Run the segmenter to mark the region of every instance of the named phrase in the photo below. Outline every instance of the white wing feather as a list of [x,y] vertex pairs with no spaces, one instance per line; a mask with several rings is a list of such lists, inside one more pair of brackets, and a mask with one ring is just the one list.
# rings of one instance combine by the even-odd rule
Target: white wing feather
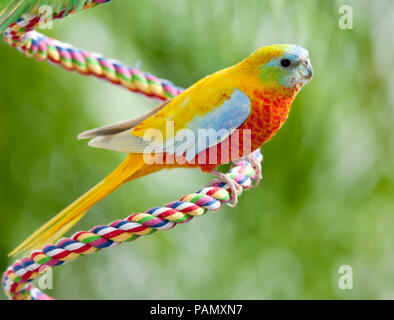
[[[107,149],[120,152],[135,153],[144,153],[149,146],[149,152],[166,152],[170,154],[184,155],[188,161],[194,158],[198,153],[207,148],[217,144],[224,140],[246,120],[250,114],[251,106],[250,99],[243,93],[239,90],[235,89],[232,94],[230,99],[226,100],[222,105],[202,117],[197,117],[187,124],[185,129],[180,130],[176,132],[175,137],[159,144],[156,142],[133,135],[133,129],[128,129],[119,133],[96,137],[89,142],[89,146]],[[201,130],[205,130],[208,135],[201,135]],[[85,133],[83,137],[87,137],[90,135]],[[115,128],[121,128],[118,123]]]

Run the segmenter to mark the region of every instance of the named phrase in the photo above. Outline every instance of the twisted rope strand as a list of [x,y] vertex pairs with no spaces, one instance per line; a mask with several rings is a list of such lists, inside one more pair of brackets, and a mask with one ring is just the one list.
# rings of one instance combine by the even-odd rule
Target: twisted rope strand
[[[83,256],[97,252],[103,249],[116,247],[124,242],[129,242],[137,239],[141,236],[152,234],[158,230],[169,230],[180,224],[188,222],[195,217],[204,215],[208,211],[216,211],[220,209],[223,203],[228,203],[231,199],[226,183],[217,183],[210,187],[206,187],[194,193],[186,195],[177,201],[171,202],[165,206],[152,208],[143,213],[135,213],[122,220],[117,220],[108,225],[98,225],[87,231],[79,231],[70,238],[63,238],[56,243],[46,245],[40,250],[33,250],[29,256],[15,261],[3,274],[2,284],[6,295],[15,300],[26,299],[53,299],[33,286],[30,282],[45,272],[48,267],[55,267]],[[256,173],[248,160],[242,160],[226,174],[241,185],[244,191],[252,186],[252,182],[256,177]],[[262,156],[259,150],[253,153],[262,162]]]
[[[76,71],[83,75],[91,75],[103,79],[137,93],[164,101],[173,97],[181,93],[183,89],[176,86],[168,80],[160,79],[153,75],[125,65],[115,60],[107,58],[97,53],[93,53],[76,48],[71,45],[46,36],[33,30],[40,25],[40,22],[43,14],[35,14],[24,15],[16,22],[10,25],[4,33],[4,40],[11,46],[16,48],[27,56],[32,57],[39,61],[47,61],[59,66],[68,71]],[[83,8],[87,9],[109,1],[95,0],[93,2],[87,1]],[[59,19],[75,12],[75,10],[71,10],[67,14],[64,10],[59,13],[54,15],[54,19]]]

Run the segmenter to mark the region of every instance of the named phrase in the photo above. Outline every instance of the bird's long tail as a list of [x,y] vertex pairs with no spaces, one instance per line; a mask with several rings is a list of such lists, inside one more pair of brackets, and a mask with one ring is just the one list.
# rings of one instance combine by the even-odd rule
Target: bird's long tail
[[[129,154],[123,162],[111,173],[99,183],[66,208],[50,220],[31,235],[8,255],[13,256],[18,255],[32,249],[40,248],[44,243],[52,243],[58,239],[81,219],[92,206],[115,190],[123,184],[128,181],[134,180],[133,175],[145,165],[142,154]],[[141,176],[141,173],[137,173],[136,178]]]

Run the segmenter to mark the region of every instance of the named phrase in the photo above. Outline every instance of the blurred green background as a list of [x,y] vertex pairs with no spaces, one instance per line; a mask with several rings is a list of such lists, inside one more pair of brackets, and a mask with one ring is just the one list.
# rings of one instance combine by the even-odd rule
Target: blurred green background
[[[393,43],[394,1],[328,1],[144,0],[114,1],[54,23],[55,29],[42,32],[79,47],[117,59],[131,66],[141,64],[141,68],[185,88],[207,74],[236,63],[261,46],[277,43],[293,43],[308,48],[315,73],[313,81],[297,96],[288,121],[272,141],[264,145],[263,180],[259,188],[244,193],[236,209],[226,208],[204,216],[166,232],[159,232],[125,245],[80,259],[54,270],[54,289],[46,291],[58,299],[325,299],[394,298],[394,92]],[[155,106],[155,102],[108,83],[62,70],[26,57],[0,42],[1,97],[0,130],[1,167],[0,201],[2,220],[0,224],[0,266],[3,271],[11,261],[6,254],[28,235],[110,172],[125,156],[110,151],[88,148],[85,141],[77,141],[76,136],[81,131],[137,115]],[[203,185],[210,177],[196,170],[179,169],[155,174],[126,185],[96,206],[73,230],[80,230],[175,200]],[[339,8],[344,3],[353,8],[353,30],[343,30],[338,27]],[[338,289],[339,268],[342,264],[353,267],[353,290]]]

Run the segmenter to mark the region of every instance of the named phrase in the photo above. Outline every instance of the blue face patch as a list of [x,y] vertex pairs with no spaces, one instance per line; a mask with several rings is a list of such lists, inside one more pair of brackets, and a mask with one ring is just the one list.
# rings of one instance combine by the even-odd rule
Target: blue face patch
[[[312,71],[308,58],[309,54],[307,50],[301,47],[292,45],[287,45],[283,46],[284,53],[280,56],[273,59],[262,67],[262,71],[261,75],[263,80],[270,81],[277,81],[282,86],[289,88],[295,87],[296,85],[301,86],[309,82]],[[282,62],[287,59],[286,63]]]

